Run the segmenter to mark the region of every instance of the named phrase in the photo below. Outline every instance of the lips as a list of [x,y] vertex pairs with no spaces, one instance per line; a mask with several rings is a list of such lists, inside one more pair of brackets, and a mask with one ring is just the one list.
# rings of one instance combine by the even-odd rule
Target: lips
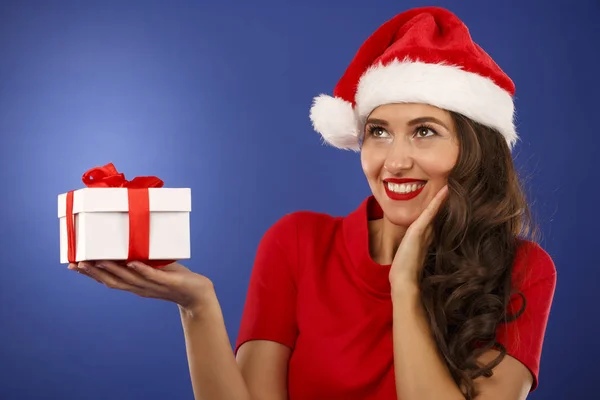
[[427,181],[408,178],[399,179],[395,178],[392,178],[384,180],[384,186],[386,193],[391,200],[402,201],[410,200],[416,197],[421,193],[427,182]]
[[384,179],[384,182],[399,184],[414,183],[423,183],[423,184],[427,182],[426,180],[420,180],[409,178],[401,178],[403,179],[397,178],[387,178],[389,179]]

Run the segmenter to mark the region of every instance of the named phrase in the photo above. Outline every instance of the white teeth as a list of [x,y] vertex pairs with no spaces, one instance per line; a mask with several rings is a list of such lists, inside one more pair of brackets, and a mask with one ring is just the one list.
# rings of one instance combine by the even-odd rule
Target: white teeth
[[413,192],[421,188],[425,185],[424,183],[402,184],[389,183],[387,184],[389,189],[394,192],[403,194]]

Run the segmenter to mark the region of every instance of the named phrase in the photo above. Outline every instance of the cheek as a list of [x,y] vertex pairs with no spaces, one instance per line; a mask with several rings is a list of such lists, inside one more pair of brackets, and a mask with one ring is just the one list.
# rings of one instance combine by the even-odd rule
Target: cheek
[[384,163],[385,157],[380,154],[381,153],[370,147],[363,147],[363,149],[361,152],[361,162],[363,171],[365,175],[368,179],[376,179],[380,174]]
[[421,168],[426,172],[429,177],[433,179],[438,178],[446,178],[449,174],[456,164],[457,158],[457,152],[452,151],[448,151],[440,154],[436,154],[432,153],[421,159],[420,164]]

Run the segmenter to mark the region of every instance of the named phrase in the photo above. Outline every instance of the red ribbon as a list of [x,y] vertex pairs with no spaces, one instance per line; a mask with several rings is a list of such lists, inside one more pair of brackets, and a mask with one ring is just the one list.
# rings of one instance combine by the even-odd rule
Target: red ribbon
[[[84,173],[82,180],[87,187],[104,188],[127,188],[128,197],[129,235],[129,245],[127,262],[134,261],[141,261],[155,268],[161,268],[173,262],[165,260],[148,260],[149,254],[150,214],[148,188],[161,188],[165,183],[156,176],[148,176],[136,177],[130,181],[126,180],[124,174],[117,171],[113,164],[110,163],[102,167],[93,168]],[[66,211],[68,246],[68,263],[75,263],[76,253],[76,243],[73,210],[74,191],[68,191],[66,201]]]

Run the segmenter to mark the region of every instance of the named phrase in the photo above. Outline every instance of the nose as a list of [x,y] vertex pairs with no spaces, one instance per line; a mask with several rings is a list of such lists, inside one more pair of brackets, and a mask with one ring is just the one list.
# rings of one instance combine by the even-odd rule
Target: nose
[[383,167],[390,173],[394,175],[400,174],[401,172],[413,167],[414,161],[412,155],[412,150],[410,144],[402,140],[394,140],[390,148]]

